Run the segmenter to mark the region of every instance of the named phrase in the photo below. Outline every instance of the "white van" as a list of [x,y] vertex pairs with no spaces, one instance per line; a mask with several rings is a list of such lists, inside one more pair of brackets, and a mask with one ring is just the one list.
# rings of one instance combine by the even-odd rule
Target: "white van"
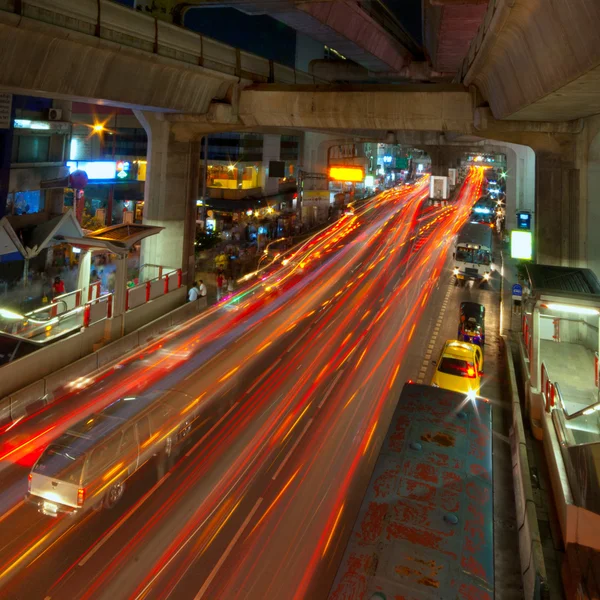
[[29,488],[25,501],[37,505],[39,511],[50,516],[56,516],[60,513],[72,514],[92,508],[112,507],[120,500],[124,492],[126,479],[157,453],[169,458],[176,444],[189,434],[194,414],[182,421],[181,415],[190,400],[183,394],[176,392],[158,392],[152,395],[122,398],[112,403],[101,412],[88,416],[66,432],[46,448],[33,467],[29,475]]

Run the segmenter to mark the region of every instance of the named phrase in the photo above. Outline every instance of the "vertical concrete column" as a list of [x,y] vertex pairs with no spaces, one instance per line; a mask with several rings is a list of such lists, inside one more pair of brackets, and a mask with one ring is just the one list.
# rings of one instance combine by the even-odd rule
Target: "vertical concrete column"
[[298,209],[304,227],[311,227],[318,223],[327,219],[330,203],[329,182],[327,177],[328,157],[328,149],[337,141],[332,137],[324,134],[305,132],[301,141],[299,167],[301,174],[300,184],[301,188],[299,195],[300,201]]
[[86,303],[88,299],[88,293],[90,277],[91,263],[92,252],[88,250],[89,251],[82,251],[80,255],[80,259],[78,273],[78,280],[77,287],[82,290],[82,304]]
[[588,149],[587,158],[587,246],[587,263],[589,268],[593,269],[596,275],[600,278],[600,237],[598,225],[600,222],[600,118],[596,117],[595,130],[591,137],[591,142]]
[[536,220],[535,235],[536,259],[538,263],[543,264],[571,266],[579,264],[583,257],[580,252],[579,212],[580,206],[579,171],[573,163],[554,153],[540,151],[536,153]]
[[520,207],[521,179],[523,175],[522,169],[519,163],[517,153],[511,148],[497,148],[505,153],[507,160],[506,183],[506,199],[505,210],[506,214],[505,225],[507,230],[512,230],[516,228],[516,212]]
[[278,177],[270,177],[269,168],[269,161],[280,161],[280,154],[281,136],[277,134],[263,134],[263,150],[262,165],[260,175],[261,179],[260,184],[263,190],[263,194],[266,196],[277,194],[279,190]]
[[540,385],[541,359],[540,346],[541,342],[540,333],[540,308],[536,305],[533,310],[532,317],[532,328],[531,335],[533,336],[532,345],[532,355],[530,358],[530,377],[531,387],[535,390],[539,390]]
[[162,233],[143,239],[140,264],[152,264],[183,269],[185,283],[190,284],[194,279],[195,262],[194,249],[195,234],[196,200],[200,197],[199,182],[200,141],[179,142],[174,137],[171,124],[165,120],[163,114],[135,111],[136,116],[146,131],[148,138],[148,161],[145,188],[145,198],[143,224],[164,227]]
[[431,160],[431,175],[436,176],[441,176],[448,177],[448,170],[456,165],[460,151],[450,148],[438,146],[439,147],[431,147],[427,150]]
[[7,212],[7,198],[9,190],[9,186],[13,140],[14,123],[15,109],[12,95],[9,94],[5,97],[10,104],[10,120],[7,128],[0,129],[0,219],[4,217]]

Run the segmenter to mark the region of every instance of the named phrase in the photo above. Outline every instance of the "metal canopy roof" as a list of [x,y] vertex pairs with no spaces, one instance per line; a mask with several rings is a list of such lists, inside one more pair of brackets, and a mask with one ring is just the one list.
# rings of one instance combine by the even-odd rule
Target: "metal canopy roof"
[[26,259],[34,258],[44,249],[53,243],[53,240],[68,236],[75,238],[83,236],[83,232],[71,208],[65,213],[38,225],[21,229],[16,233],[6,216],[0,222],[0,255],[18,252]]
[[75,246],[88,249],[103,249],[118,254],[125,254],[137,243],[145,238],[160,233],[164,227],[135,224],[119,224],[86,233],[86,235],[79,238],[75,237],[63,236],[62,240]]
[[0,256],[13,254],[17,252],[23,256],[25,255],[25,250],[22,244],[12,226],[6,216],[0,220]]
[[545,293],[557,293],[570,295],[572,294],[593,296],[595,301],[599,300],[596,296],[600,296],[600,283],[594,272],[587,268],[554,266],[548,265],[531,264],[526,266],[532,294],[537,295]]

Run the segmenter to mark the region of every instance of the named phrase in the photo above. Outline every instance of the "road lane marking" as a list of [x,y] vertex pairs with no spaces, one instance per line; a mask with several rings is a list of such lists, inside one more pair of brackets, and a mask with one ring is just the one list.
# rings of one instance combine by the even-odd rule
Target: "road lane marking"
[[206,439],[229,415],[239,404],[239,402],[235,402],[230,408],[213,426],[184,456],[189,457]]
[[238,540],[241,536],[259,507],[263,500],[263,497],[259,498],[239,529],[219,559],[198,593],[193,600],[199,600],[202,598],[223,564],[228,557]]
[[78,564],[78,566],[83,567],[95,554],[137,510],[170,476],[172,474],[168,472],[161,478],[132,508],[125,517],[121,520],[110,530],[108,534],[101,539],[84,557]]
[[323,405],[327,398],[328,398],[334,387],[337,383],[339,379],[342,376],[343,372],[342,370],[340,373],[338,373],[334,380],[330,385],[326,391],[322,400],[318,406],[317,408],[320,409]]
[[275,480],[299,444],[302,438],[306,432],[313,421],[312,417],[307,423],[294,444],[291,448],[273,476],[271,480]]
[[301,335],[288,349],[287,351],[288,353],[292,351],[295,346],[307,335],[308,331],[307,331]]
[[0,518],[0,522],[4,521],[7,518],[23,505],[24,505],[24,501],[22,500],[21,500],[7,512],[3,514]]

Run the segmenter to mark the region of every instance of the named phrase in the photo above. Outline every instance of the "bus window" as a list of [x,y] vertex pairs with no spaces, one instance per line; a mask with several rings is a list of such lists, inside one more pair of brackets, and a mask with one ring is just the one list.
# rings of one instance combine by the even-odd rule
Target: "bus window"
[[468,262],[472,262],[473,260],[473,254],[471,250],[464,248],[458,247],[456,253],[456,259],[457,261]]

